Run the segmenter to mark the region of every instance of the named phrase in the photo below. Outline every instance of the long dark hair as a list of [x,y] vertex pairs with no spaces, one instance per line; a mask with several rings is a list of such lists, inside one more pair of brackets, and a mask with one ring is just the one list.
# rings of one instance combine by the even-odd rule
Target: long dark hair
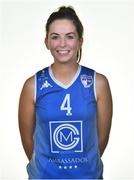
[[[83,26],[75,11],[71,6],[65,7],[66,6],[61,6],[58,10],[58,11],[53,12],[49,17],[46,24],[46,37],[48,37],[49,27],[51,23],[58,19],[66,19],[71,20],[76,28],[76,30],[78,34],[80,40],[83,36]],[[81,59],[82,53],[82,49],[81,47],[77,53],[77,62],[79,63]]]

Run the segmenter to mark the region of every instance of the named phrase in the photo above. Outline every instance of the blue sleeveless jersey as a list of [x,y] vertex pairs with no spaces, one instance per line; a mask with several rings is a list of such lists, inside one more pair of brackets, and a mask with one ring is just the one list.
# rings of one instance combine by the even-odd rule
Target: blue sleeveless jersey
[[103,166],[99,154],[98,138],[97,133],[96,110],[95,79],[95,71],[86,67],[80,65],[75,76],[69,85],[64,85],[56,79],[53,75],[51,67],[48,67],[36,73],[35,80],[36,78],[36,95],[35,102],[36,118],[36,122],[34,134],[34,150],[32,158],[27,167],[28,174],[30,179],[102,179]]

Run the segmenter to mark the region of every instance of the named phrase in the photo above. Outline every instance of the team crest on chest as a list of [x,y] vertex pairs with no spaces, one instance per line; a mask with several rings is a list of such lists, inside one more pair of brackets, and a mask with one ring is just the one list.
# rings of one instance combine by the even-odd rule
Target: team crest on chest
[[89,76],[85,74],[81,75],[80,79],[81,77],[81,81],[83,85],[85,88],[89,88],[93,83],[93,77],[91,76]]

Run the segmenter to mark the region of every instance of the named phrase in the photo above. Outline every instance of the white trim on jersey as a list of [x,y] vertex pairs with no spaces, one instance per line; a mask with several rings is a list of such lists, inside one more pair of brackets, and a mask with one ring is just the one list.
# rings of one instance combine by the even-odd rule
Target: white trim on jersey
[[81,64],[80,66],[79,64],[78,69],[74,77],[71,82],[67,85],[64,84],[56,79],[53,74],[51,66],[49,66],[49,74],[52,79],[56,84],[65,89],[67,89],[75,82],[81,71]]
[[35,73],[34,78],[34,104],[36,102],[37,90],[37,75]]
[[96,87],[96,71],[94,71],[94,94],[96,102],[97,102]]

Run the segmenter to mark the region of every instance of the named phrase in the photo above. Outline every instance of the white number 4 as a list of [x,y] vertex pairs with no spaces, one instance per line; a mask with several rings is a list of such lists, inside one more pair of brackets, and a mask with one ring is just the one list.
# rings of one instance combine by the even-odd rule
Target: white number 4
[[60,110],[66,110],[67,111],[66,114],[67,116],[71,116],[72,115],[71,111],[72,109],[70,105],[70,94],[66,94],[66,95],[61,105]]

